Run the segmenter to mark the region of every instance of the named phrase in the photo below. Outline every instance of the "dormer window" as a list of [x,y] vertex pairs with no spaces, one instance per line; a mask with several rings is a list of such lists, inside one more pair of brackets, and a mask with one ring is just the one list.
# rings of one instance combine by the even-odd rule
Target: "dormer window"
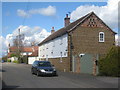
[[105,38],[104,32],[99,32],[99,42],[104,42],[105,41],[104,37]]

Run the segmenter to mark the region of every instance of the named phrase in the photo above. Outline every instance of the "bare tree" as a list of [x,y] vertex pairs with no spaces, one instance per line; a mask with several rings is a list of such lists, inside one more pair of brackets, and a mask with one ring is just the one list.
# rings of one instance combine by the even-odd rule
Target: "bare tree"
[[15,53],[18,58],[19,62],[21,62],[21,56],[22,58],[21,52],[23,51],[24,45],[23,41],[24,39],[24,34],[20,34],[20,30],[19,28],[19,33],[15,38],[13,41],[13,46],[17,47],[16,48]]
[[20,46],[24,46],[23,39],[24,41],[24,34],[20,34],[22,35],[17,35],[15,39],[13,41],[13,46],[17,46],[15,47]]

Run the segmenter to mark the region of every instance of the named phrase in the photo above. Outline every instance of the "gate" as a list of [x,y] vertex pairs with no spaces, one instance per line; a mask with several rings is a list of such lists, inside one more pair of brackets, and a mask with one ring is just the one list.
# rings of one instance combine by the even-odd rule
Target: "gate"
[[96,60],[97,62],[99,57],[98,56],[100,55],[96,54],[83,54],[85,55],[80,55],[77,59],[77,55],[72,57],[72,72],[79,72],[80,69],[80,73],[93,74],[95,75],[98,74],[98,66],[96,64]]
[[93,59],[93,55],[91,54],[86,54],[80,57],[80,73],[85,73],[92,74],[93,70],[93,64],[94,66]]

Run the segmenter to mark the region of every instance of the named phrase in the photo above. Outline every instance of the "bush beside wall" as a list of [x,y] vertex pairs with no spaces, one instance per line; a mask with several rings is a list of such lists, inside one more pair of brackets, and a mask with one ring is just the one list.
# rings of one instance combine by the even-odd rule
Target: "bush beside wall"
[[18,60],[14,60],[16,61],[13,61],[13,63],[19,63]]
[[120,77],[120,47],[118,46],[116,47],[112,47],[105,57],[101,59],[100,58],[99,65],[99,75],[108,76],[115,76]]
[[11,62],[10,58],[9,60],[8,58],[7,62]]

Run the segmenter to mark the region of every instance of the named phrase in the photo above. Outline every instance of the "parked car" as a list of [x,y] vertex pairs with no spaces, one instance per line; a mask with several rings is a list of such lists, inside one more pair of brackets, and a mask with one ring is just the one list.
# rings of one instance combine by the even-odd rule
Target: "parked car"
[[1,63],[4,63],[6,61],[2,60],[1,59]]
[[55,65],[53,65],[48,61],[34,61],[32,65],[31,72],[32,74],[36,74],[37,76],[44,75],[52,75],[57,76],[57,72],[54,66]]

